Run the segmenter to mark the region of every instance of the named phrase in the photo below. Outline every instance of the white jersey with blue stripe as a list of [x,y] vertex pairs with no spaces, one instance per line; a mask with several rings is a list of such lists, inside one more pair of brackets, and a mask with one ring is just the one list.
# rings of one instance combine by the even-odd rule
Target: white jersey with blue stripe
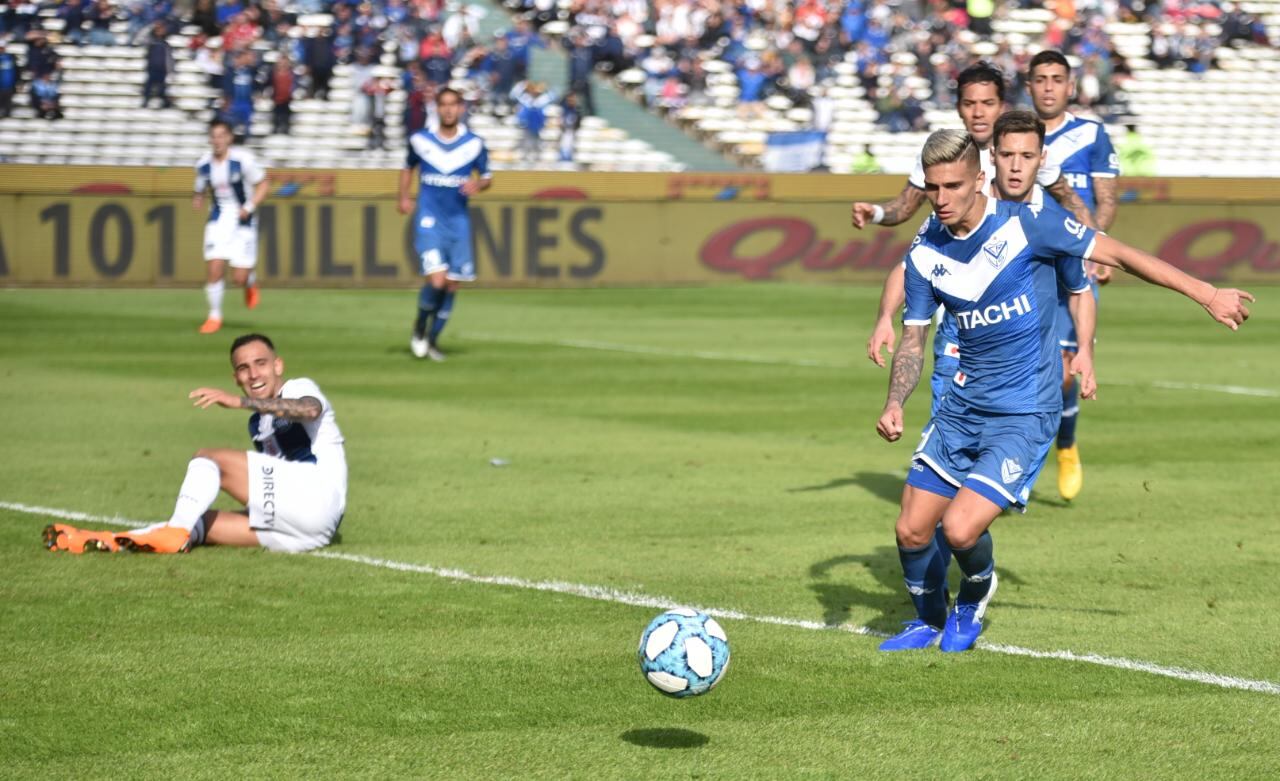
[[1060,411],[1061,407],[1061,362],[1055,328],[1059,283],[1075,292],[1089,289],[1082,262],[1092,251],[1096,234],[1054,203],[1024,204],[986,198],[983,220],[963,238],[957,237],[933,215],[926,220],[907,255],[905,280],[906,296],[905,326],[926,326],[940,304],[955,318],[961,360],[949,394],[975,410],[1006,414]]
[[419,183],[418,196],[418,218],[431,218],[436,223],[454,224],[468,217],[468,199],[459,188],[477,172],[482,179],[490,176],[487,149],[482,139],[462,124],[458,124],[456,134],[448,139],[441,138],[433,128],[418,130],[409,138],[406,168],[418,170]]
[[207,189],[212,189],[212,206],[208,219],[212,223],[226,216],[238,215],[240,210],[252,197],[252,189],[266,177],[266,172],[250,151],[232,146],[222,160],[215,160],[211,152],[206,152],[195,165],[196,177],[193,191],[201,194]]
[[1096,208],[1096,201],[1093,178],[1116,178],[1120,173],[1118,158],[1105,128],[1099,121],[1081,118],[1066,112],[1064,122],[1055,130],[1046,134],[1044,143],[1047,151],[1046,163],[1061,169],[1062,175],[1079,195],[1091,212]]

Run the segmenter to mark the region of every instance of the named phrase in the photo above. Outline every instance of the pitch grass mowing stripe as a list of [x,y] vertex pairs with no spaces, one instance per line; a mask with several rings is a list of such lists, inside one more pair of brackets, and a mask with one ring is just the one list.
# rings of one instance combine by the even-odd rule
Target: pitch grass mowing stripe
[[[520,344],[628,353],[701,360],[815,368],[840,369],[852,368],[853,364],[805,359],[776,358],[767,356],[709,351],[686,351],[650,346],[575,339],[542,339],[513,335],[500,335],[485,333],[463,332],[461,338],[483,342]],[[1146,387],[1168,390],[1186,390],[1280,399],[1280,390],[1232,385],[1190,383],[1158,380],[1149,381],[1113,380],[1103,378],[1103,385]]]
[[[321,549],[308,555],[320,558],[344,561],[396,571],[430,575],[456,581],[550,592],[627,605],[663,609],[679,606],[692,607],[718,618],[747,621],[810,630],[833,630],[883,638],[888,635],[865,627],[847,624],[833,625],[807,620],[773,616],[757,616],[731,609],[691,605],[672,598],[621,591],[612,588],[555,581],[531,581],[515,577],[476,575],[463,570],[402,562]],[[1042,651],[1016,646],[979,641],[978,649],[1007,655],[1085,663],[1144,673],[1217,687],[1280,695],[1280,683],[1242,678],[1095,654],[1080,654],[1070,651]],[[0,509],[77,521],[134,527],[143,526],[147,523],[114,516],[108,517],[52,508],[0,501]]]

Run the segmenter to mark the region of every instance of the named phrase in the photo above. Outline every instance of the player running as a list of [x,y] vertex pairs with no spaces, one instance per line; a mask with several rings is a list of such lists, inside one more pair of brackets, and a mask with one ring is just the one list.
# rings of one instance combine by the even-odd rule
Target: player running
[[225,268],[231,265],[233,282],[244,288],[246,308],[253,309],[259,304],[260,294],[254,270],[257,260],[257,222],[255,211],[267,197],[268,185],[265,169],[260,166],[250,151],[234,146],[231,125],[220,119],[210,123],[209,136],[211,151],[204,154],[196,164],[193,209],[203,209],[205,190],[212,189],[212,205],[204,234],[204,256],[207,266],[206,296],[209,308],[207,319],[198,330],[202,334],[213,334],[221,328],[223,318],[222,303],[225,290]]
[[[979,145],[981,170],[985,173],[986,194],[994,196],[995,173],[990,148],[995,123],[1005,110],[1005,80],[1000,70],[985,62],[978,62],[959,73],[955,92],[957,111],[965,128]],[[890,226],[900,224],[910,218],[926,200],[923,165],[919,158],[915,169],[895,200],[883,205],[857,201],[852,208],[852,225],[861,230],[868,222]],[[895,265],[886,279],[875,324],[867,345],[868,357],[880,366],[886,366],[880,350],[885,347],[892,353],[896,335],[893,319],[903,302],[903,269]],[[955,335],[955,323],[948,315],[940,312],[934,350],[934,369],[931,381],[935,402],[945,390],[957,368],[959,355]],[[1043,166],[1036,181],[1048,190],[1062,205],[1088,224],[1090,220],[1084,204],[1054,167]]]
[[[399,209],[402,214],[413,212],[416,223],[415,246],[425,280],[418,299],[418,312],[409,344],[415,357],[443,361],[446,357],[438,348],[438,339],[451,314],[456,293],[461,283],[476,280],[468,206],[469,197],[490,188],[492,181],[485,143],[460,122],[464,108],[460,92],[446,87],[437,96],[438,126],[416,131],[408,140],[408,158],[399,178]],[[419,186],[416,212],[411,195],[415,167],[418,171]]]
[[[923,225],[907,256],[905,330],[892,367],[888,397],[876,430],[886,441],[897,441],[904,431],[903,405],[919,380],[930,316],[942,304],[957,320],[961,362],[952,387],[939,403],[914,454],[895,529],[905,580],[918,616],[879,647],[886,651],[926,648],[937,642],[943,651],[954,652],[971,649],[981,632],[983,615],[997,584],[989,525],[1007,506],[1024,504],[1057,429],[1061,411],[1061,367],[1055,337],[1057,287],[1060,280],[1083,296],[1086,284],[1081,258],[1118,266],[1150,282],[1174,289],[1200,303],[1214,319],[1236,329],[1248,316],[1249,294],[1234,289],[1217,289],[1155,258],[1084,226],[1054,203],[1035,205],[992,200],[982,193],[983,178],[976,141],[963,131],[943,130],[931,135],[924,148],[926,192],[935,212]],[[949,612],[944,593],[946,570],[937,566],[935,530],[939,521],[963,576],[955,606]],[[1085,373],[1085,394],[1093,393],[1091,371]],[[1080,351],[1077,369],[1090,357],[1088,349]]]
[[[46,548],[72,552],[125,550],[162,553],[182,553],[199,544],[261,546],[274,551],[301,552],[329,544],[345,512],[347,476],[343,439],[331,406],[314,381],[304,378],[284,380],[284,364],[269,338],[257,333],[240,336],[231,345],[231,360],[235,380],[245,395],[236,396],[215,388],[198,388],[188,395],[202,409],[212,406],[253,411],[247,425],[255,450],[203,448],[190,460],[170,521],[125,533],[84,530],[62,524],[53,524],[43,530]],[[247,509],[236,512],[210,510],[220,488]]]
[[[1110,230],[1115,218],[1117,205],[1116,188],[1119,171],[1118,158],[1102,124],[1094,120],[1079,118],[1066,111],[1075,90],[1068,59],[1058,51],[1045,50],[1036,54],[1030,62],[1028,72],[1029,89],[1034,109],[1046,127],[1045,143],[1048,163],[1061,169],[1063,177],[1078,194],[1094,218],[1095,227],[1103,231]],[[1083,471],[1076,442],[1079,407],[1077,385],[1073,376],[1064,376],[1063,414],[1057,440],[1058,484],[1060,496],[1069,501],[1080,493],[1083,483]],[[1059,338],[1064,366],[1068,364],[1080,341],[1065,313],[1065,299],[1059,299]],[[1110,278],[1109,268],[1091,265],[1089,269],[1095,297],[1098,284],[1105,284]]]

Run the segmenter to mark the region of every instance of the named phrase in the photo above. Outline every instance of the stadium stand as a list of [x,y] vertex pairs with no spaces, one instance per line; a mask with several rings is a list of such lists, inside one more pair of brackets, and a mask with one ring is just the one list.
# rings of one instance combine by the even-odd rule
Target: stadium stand
[[[824,168],[843,174],[868,147],[885,172],[907,173],[928,130],[958,124],[951,101],[950,79],[973,60],[989,59],[1011,75],[1023,73],[1032,53],[1048,45],[1068,52],[1080,79],[1077,111],[1103,118],[1114,135],[1126,123],[1141,128],[1157,175],[1280,176],[1280,0],[1120,2],[1021,0],[994,6],[990,16],[939,0],[912,4],[877,0],[756,2],[712,0],[505,0],[510,18],[495,6],[443,4],[442,0],[302,0],[283,8],[274,1],[242,7],[239,0],[202,0],[178,10],[169,2],[62,1],[4,6],[0,23],[25,74],[10,118],[0,120],[0,159],[13,161],[185,165],[201,145],[205,123],[216,113],[251,113],[249,143],[273,166],[398,168],[405,124],[426,120],[432,91],[444,82],[461,89],[472,106],[468,121],[489,143],[495,168],[677,171],[687,165],[658,134],[615,125],[593,111],[599,78],[744,168],[758,168],[770,134],[815,129],[825,133]],[[143,87],[167,55],[149,37],[155,23],[168,21],[172,67],[163,78],[172,107],[140,108]],[[569,66],[563,83],[528,84],[530,53],[545,45]],[[63,119],[37,119],[32,75],[58,58],[50,87]],[[281,56],[293,65],[282,110],[272,69]],[[241,80],[251,99],[235,98],[237,50],[254,52]],[[578,101],[564,124],[564,97],[571,92]],[[1026,102],[1020,75],[1010,95]]]

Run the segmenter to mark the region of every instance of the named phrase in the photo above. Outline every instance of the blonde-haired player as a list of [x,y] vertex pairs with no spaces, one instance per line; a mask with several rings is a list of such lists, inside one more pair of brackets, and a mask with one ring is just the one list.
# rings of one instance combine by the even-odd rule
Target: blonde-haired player
[[256,210],[266,198],[268,189],[266,172],[250,151],[233,146],[232,126],[222,120],[214,120],[209,129],[210,150],[197,161],[193,205],[196,210],[203,209],[205,190],[212,190],[212,204],[204,234],[204,256],[207,266],[205,291],[209,309],[207,319],[199,329],[201,334],[213,334],[221,328],[226,266],[231,266],[233,282],[244,288],[246,308],[252,309],[257,306],[260,296],[254,271],[257,260],[257,227]]

